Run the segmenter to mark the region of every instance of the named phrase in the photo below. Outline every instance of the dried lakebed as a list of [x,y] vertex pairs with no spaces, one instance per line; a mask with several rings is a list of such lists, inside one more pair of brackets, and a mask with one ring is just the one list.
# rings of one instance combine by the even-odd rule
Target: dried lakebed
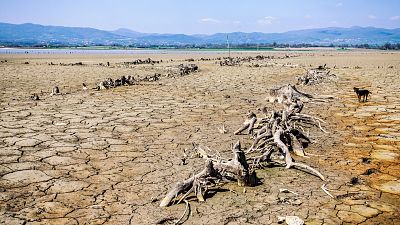
[[[326,120],[324,127],[329,133],[311,132],[312,142],[305,152],[312,154],[309,158],[294,157],[299,161],[317,168],[327,178],[326,182],[304,172],[275,167],[256,170],[262,184],[244,189],[233,182],[208,191],[205,202],[190,201],[191,213],[185,224],[276,224],[279,216],[298,216],[308,224],[399,224],[400,194],[400,135],[400,91],[397,85],[400,74],[400,53],[370,52],[340,52],[292,53],[295,57],[285,58],[286,53],[263,53],[277,58],[258,62],[261,67],[250,67],[251,63],[235,66],[219,66],[216,60],[198,61],[196,57],[209,57],[202,55],[150,55],[163,63],[153,65],[120,66],[121,62],[132,60],[133,56],[119,55],[81,55],[77,56],[53,55],[0,55],[8,62],[0,64],[1,79],[0,142],[0,223],[5,224],[153,224],[160,222],[168,223],[180,218],[185,208],[185,203],[164,208],[159,207],[160,201],[172,186],[204,168],[205,163],[202,159],[190,158],[182,165],[183,150],[192,148],[194,142],[219,151],[226,159],[231,157],[230,145],[240,139],[243,146],[249,147],[251,143],[245,135],[232,135],[241,125],[246,112],[265,106],[272,107],[265,99],[269,89],[289,83],[295,84],[297,75],[304,74],[305,69],[327,64],[338,77],[338,81],[309,86],[297,86],[300,90],[313,95],[332,95],[336,98],[328,103],[307,103],[303,112]],[[178,64],[187,63],[184,58],[194,58],[200,72],[181,77],[163,77],[158,81],[100,91],[81,91],[81,82],[93,88],[100,80],[128,75],[143,77],[156,73],[167,74]],[[358,103],[353,86],[366,88],[372,91],[370,102]],[[57,84],[65,95],[49,96],[51,88]],[[320,189],[324,183],[335,199],[330,197]],[[33,101],[28,98],[33,93],[39,93],[41,100]],[[62,66],[58,64],[83,62],[83,66]],[[218,130],[223,124],[228,133],[221,134]],[[298,194],[279,192],[283,187]],[[108,61],[111,67],[98,65]]]

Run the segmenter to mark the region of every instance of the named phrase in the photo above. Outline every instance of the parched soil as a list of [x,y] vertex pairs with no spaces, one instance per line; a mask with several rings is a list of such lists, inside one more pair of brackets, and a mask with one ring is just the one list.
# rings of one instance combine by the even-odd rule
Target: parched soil
[[[328,134],[315,130],[310,131],[312,142],[306,150],[310,157],[295,157],[296,161],[303,162],[316,168],[327,177],[326,182],[300,170],[272,167],[256,171],[262,183],[254,187],[240,187],[234,182],[211,188],[207,193],[205,202],[198,202],[196,198],[189,198],[190,212],[181,220],[188,224],[276,224],[279,216],[298,216],[308,224],[400,224],[400,81],[400,52],[360,51],[341,52],[333,51],[315,51],[311,52],[280,52],[234,53],[239,56],[263,54],[276,58],[244,63],[240,66],[220,66],[214,58],[226,55],[189,54],[143,55],[0,55],[0,146],[0,224],[171,224],[180,218],[186,207],[185,203],[159,208],[160,201],[172,186],[200,171],[206,163],[203,159],[192,157],[182,163],[183,154],[191,156],[192,142],[219,151],[224,158],[231,158],[231,144],[239,140],[246,149],[252,144],[247,135],[233,135],[234,131],[241,125],[247,112],[252,111],[258,114],[263,106],[270,108],[282,106],[265,101],[269,88],[296,82],[296,76],[304,74],[307,69],[326,64],[339,77],[337,82],[327,82],[311,86],[297,86],[301,91],[314,95],[331,95],[335,98],[328,102],[306,103],[303,111],[326,121],[323,125]],[[141,78],[155,73],[162,74],[161,80],[97,91],[91,89],[101,80],[130,75]],[[201,70],[185,76],[168,76],[182,63],[196,63]],[[372,92],[369,102],[359,103],[352,87],[364,87]],[[164,61],[158,64],[125,65],[120,63],[149,57]],[[50,96],[51,87],[58,85],[63,95]],[[321,190],[324,183],[334,197],[334,200]],[[28,97],[37,92],[42,100],[34,101]],[[298,194],[279,192],[281,188],[288,189]],[[84,81],[90,89],[84,91],[81,86]],[[223,134],[218,131],[223,125],[228,132]],[[194,58],[195,62],[186,62],[185,58]],[[79,61],[84,65],[71,65]],[[211,60],[197,60],[203,57]],[[110,66],[104,66],[108,60]]]

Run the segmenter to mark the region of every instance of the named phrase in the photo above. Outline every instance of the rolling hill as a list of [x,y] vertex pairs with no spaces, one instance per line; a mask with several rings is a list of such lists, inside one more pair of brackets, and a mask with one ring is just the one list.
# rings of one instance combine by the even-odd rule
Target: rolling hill
[[91,28],[79,27],[47,26],[29,23],[23,24],[18,24],[0,23],[0,45],[11,46],[26,46],[59,45],[73,46],[82,45],[124,45],[145,46],[156,45],[160,46],[207,45],[224,45],[228,34],[230,43],[235,44],[264,44],[273,43],[298,44],[302,43],[320,45],[360,44],[381,45],[385,43],[400,43],[400,29],[390,29],[370,27],[354,27],[346,28],[334,27],[291,31],[282,33],[263,33],[259,32],[247,33],[242,32],[224,33],[218,33],[210,35],[163,34],[151,33],[142,33],[123,28],[112,31],[108,31]]

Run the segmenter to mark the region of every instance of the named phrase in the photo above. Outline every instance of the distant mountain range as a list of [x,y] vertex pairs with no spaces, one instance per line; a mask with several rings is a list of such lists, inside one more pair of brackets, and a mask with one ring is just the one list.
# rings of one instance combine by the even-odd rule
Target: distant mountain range
[[142,33],[123,28],[112,31],[108,31],[91,28],[54,26],[45,26],[31,23],[19,24],[0,23],[0,45],[9,46],[30,46],[53,45],[73,46],[84,45],[102,45],[147,46],[176,46],[193,45],[197,46],[216,45],[222,45],[226,44],[227,34],[229,37],[229,41],[232,45],[245,44],[253,45],[256,44],[270,44],[274,43],[295,44],[301,44],[328,45],[332,44],[336,45],[347,44],[351,45],[360,44],[381,45],[387,43],[400,43],[400,28],[394,29],[389,29],[370,27],[356,27],[344,28],[334,27],[291,31],[282,33],[263,33],[259,32],[247,33],[242,32],[224,33],[218,33],[210,35],[161,34],[155,33]]

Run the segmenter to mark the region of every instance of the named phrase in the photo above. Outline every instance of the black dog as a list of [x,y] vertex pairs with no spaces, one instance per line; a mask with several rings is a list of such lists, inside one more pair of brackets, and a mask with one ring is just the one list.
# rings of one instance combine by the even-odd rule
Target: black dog
[[365,89],[361,89],[354,87],[354,89],[353,87],[354,91],[357,95],[359,102],[366,102],[368,99],[368,95],[372,93],[371,92]]

